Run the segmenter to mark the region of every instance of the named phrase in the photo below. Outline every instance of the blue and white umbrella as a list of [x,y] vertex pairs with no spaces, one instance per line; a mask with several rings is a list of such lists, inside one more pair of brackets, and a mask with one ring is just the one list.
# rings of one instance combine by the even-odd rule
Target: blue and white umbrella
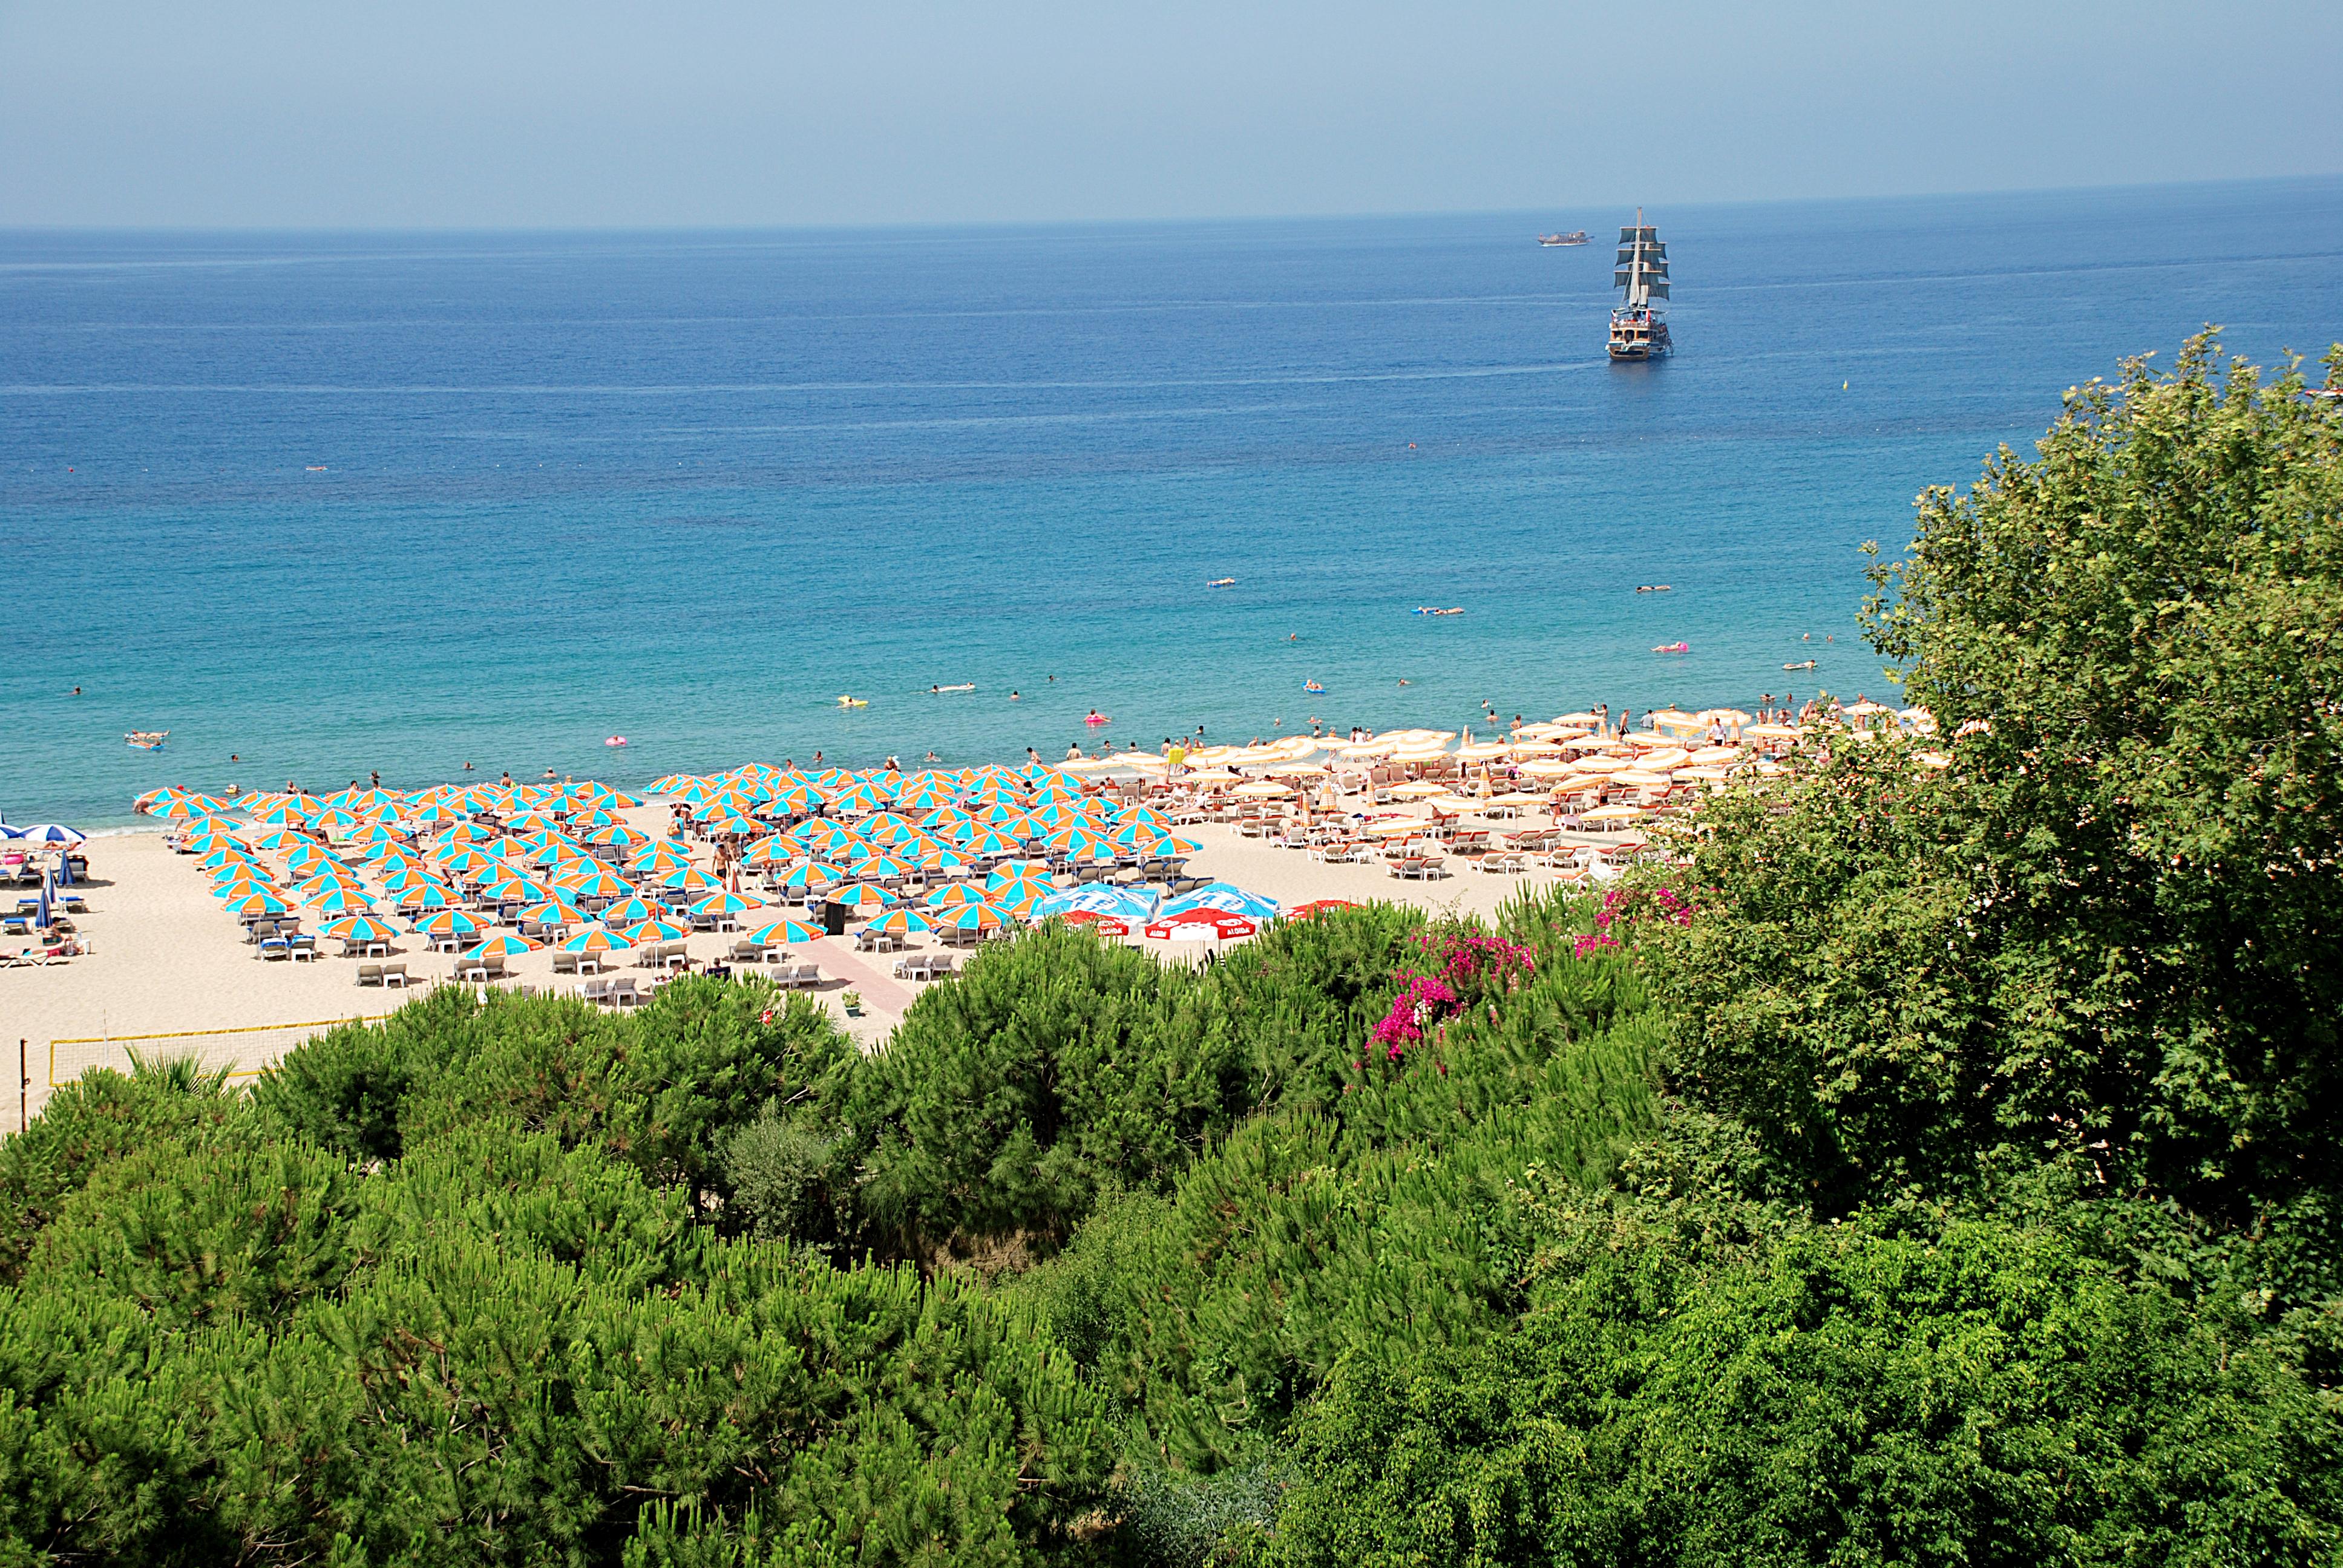
[[1272,900],[1248,892],[1231,884],[1214,883],[1165,903],[1156,913],[1156,919],[1168,919],[1195,909],[1212,909],[1238,914],[1258,922],[1279,918],[1282,907]]
[[1090,884],[1050,894],[1034,903],[1031,917],[1036,920],[1076,911],[1088,911],[1124,920],[1143,920],[1153,916],[1156,905],[1156,896],[1142,890],[1102,884]]
[[25,841],[68,845],[76,845],[85,841],[86,836],[79,830],[55,822],[9,828],[10,835]]

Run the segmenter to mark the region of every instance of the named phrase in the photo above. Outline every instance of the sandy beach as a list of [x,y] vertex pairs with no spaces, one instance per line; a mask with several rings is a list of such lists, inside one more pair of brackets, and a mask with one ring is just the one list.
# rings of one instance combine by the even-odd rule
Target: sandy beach
[[[351,1018],[377,1019],[430,985],[452,982],[455,960],[402,934],[389,956],[406,961],[417,985],[407,992],[356,985],[357,960],[330,954],[310,961],[260,961],[235,919],[207,891],[208,878],[158,831],[96,838],[85,845],[91,866],[87,912],[75,919],[88,952],[58,964],[0,970],[0,1048],[22,1041],[29,1078],[28,1108],[35,1115],[51,1089],[96,1066],[126,1066],[129,1051],[196,1057],[248,1076],[321,1029]],[[1551,884],[1557,873],[1543,869],[1492,875],[1451,860],[1454,874],[1429,881],[1398,879],[1382,864],[1333,864],[1241,835],[1234,823],[1207,823],[1180,829],[1201,845],[1188,870],[1292,905],[1321,899],[1404,901],[1428,910],[1488,915],[1516,889]],[[913,939],[898,952],[858,952],[850,936],[800,944],[792,959],[820,964],[824,982],[814,993],[868,1047],[883,1040],[921,987],[893,977],[894,963],[906,954],[941,950],[935,939]],[[555,974],[550,949],[508,959],[509,984],[575,991],[579,977]],[[1205,941],[1149,940],[1135,934],[1127,940],[1169,960],[1195,961],[1208,950]],[[695,960],[717,959],[738,939],[734,933],[693,933],[688,950]],[[631,826],[663,832],[669,809],[656,800],[621,813]],[[850,989],[861,995],[863,1016],[847,1020],[839,999]],[[611,974],[633,973],[623,952]],[[10,1105],[0,1120],[13,1129],[17,1107]],[[694,860],[705,865],[709,849],[697,845]]]

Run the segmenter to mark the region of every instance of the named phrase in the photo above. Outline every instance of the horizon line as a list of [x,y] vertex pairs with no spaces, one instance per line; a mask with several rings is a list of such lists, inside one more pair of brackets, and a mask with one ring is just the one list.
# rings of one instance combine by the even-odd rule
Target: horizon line
[[[1105,229],[1224,225],[1234,226],[1525,217],[1570,205],[1558,202],[1550,206],[1393,209],[1314,212],[1172,215],[1111,217],[992,218],[681,223],[530,224],[422,223],[371,225],[283,223],[231,225],[182,224],[0,223],[0,236],[121,235],[230,236],[302,235],[392,236],[532,235],[537,236],[722,235]],[[2343,181],[2343,168],[2328,172],[2036,186],[1951,188],[1930,191],[1707,199],[1639,204],[1658,210],[1695,211],[1837,205],[1883,205],[2015,197],[2082,196],[2258,186],[2311,185]],[[1635,202],[1604,198],[1578,203],[1585,207],[1634,206]]]

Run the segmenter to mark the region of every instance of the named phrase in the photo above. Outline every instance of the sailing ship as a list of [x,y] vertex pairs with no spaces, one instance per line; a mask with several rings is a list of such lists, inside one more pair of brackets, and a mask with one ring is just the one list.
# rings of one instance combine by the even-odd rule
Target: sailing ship
[[1549,247],[1583,246],[1590,243],[1587,232],[1582,229],[1566,233],[1558,232],[1538,236],[1537,239],[1539,246]]
[[1625,289],[1624,303],[1612,311],[1608,352],[1614,361],[1640,361],[1664,357],[1673,352],[1667,322],[1651,302],[1670,297],[1665,246],[1658,240],[1656,227],[1644,225],[1640,207],[1634,226],[1621,227],[1614,284]]

